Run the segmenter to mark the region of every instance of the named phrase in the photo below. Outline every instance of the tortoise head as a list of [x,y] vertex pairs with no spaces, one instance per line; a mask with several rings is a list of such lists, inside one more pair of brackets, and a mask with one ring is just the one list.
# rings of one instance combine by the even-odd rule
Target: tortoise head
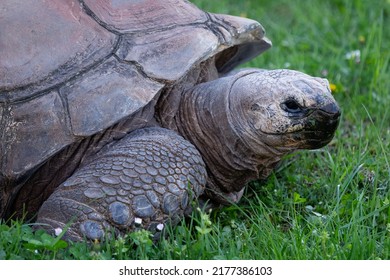
[[338,126],[340,114],[339,108],[331,93],[328,80],[314,77],[296,71],[283,69],[267,71],[263,70],[241,71],[231,88],[229,96],[230,104],[235,104],[239,106],[232,106],[231,114],[238,126],[246,127],[247,136],[254,139],[260,138],[262,142],[268,146],[283,150],[306,149],[316,149],[324,146],[330,142]]
[[238,201],[242,194],[242,190],[246,183],[257,178],[266,178],[285,155],[299,149],[313,149],[322,147],[329,143],[333,137],[339,122],[340,113],[339,108],[330,91],[328,82],[324,79],[311,77],[300,72],[288,70],[270,70],[248,69],[230,73],[224,77],[197,85],[183,93],[177,115],[175,119],[178,132],[196,146],[200,152],[207,166],[208,174],[206,195],[221,203],[227,203],[231,201]]

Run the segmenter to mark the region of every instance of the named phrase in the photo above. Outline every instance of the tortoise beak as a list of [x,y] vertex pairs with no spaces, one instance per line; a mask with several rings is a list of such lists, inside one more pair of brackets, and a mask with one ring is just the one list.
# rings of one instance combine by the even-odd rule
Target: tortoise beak
[[320,148],[328,144],[332,140],[336,130],[339,124],[341,113],[337,103],[331,102],[313,110],[312,114],[308,118],[306,125],[305,141],[305,148],[311,149],[315,149]]

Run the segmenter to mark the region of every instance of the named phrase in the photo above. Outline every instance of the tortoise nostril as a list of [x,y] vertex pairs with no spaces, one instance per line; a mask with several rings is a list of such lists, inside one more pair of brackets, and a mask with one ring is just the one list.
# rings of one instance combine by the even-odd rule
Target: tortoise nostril
[[329,103],[324,106],[321,107],[320,110],[325,113],[329,115],[332,115],[332,118],[335,119],[339,118],[339,117],[341,114],[339,107],[334,103]]

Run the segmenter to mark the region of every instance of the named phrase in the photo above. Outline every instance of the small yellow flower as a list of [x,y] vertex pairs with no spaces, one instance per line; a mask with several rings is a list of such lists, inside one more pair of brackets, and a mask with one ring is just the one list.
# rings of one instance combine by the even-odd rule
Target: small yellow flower
[[364,35],[359,35],[358,39],[361,44],[364,44],[366,41],[366,39]]
[[330,89],[333,93],[334,92],[338,89],[337,88],[336,84],[330,83]]

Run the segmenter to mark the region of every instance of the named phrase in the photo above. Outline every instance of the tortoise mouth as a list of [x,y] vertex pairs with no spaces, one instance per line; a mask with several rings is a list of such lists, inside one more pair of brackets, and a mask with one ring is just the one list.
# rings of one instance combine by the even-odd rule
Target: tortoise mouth
[[303,134],[302,145],[301,148],[310,149],[316,149],[321,148],[325,146],[330,143],[334,136],[336,130],[330,131],[332,130],[326,130],[324,131],[318,130],[314,131],[305,131],[301,134]]
[[302,148],[311,149],[317,149],[322,147],[328,144],[332,140],[337,129],[340,121],[340,117],[341,113],[337,107],[332,107],[332,110],[317,109],[308,117],[305,125],[298,131],[292,132],[292,139],[302,142]]
[[[279,142],[279,146],[284,147],[300,149],[317,149],[326,146],[333,138],[340,122],[340,112],[337,107],[332,107],[338,109],[331,112],[326,110],[318,109],[311,111],[311,113],[305,117],[305,121],[298,124],[292,129],[285,131],[287,132],[273,133],[263,133],[271,137],[275,141]],[[279,141],[275,139],[279,137]]]

